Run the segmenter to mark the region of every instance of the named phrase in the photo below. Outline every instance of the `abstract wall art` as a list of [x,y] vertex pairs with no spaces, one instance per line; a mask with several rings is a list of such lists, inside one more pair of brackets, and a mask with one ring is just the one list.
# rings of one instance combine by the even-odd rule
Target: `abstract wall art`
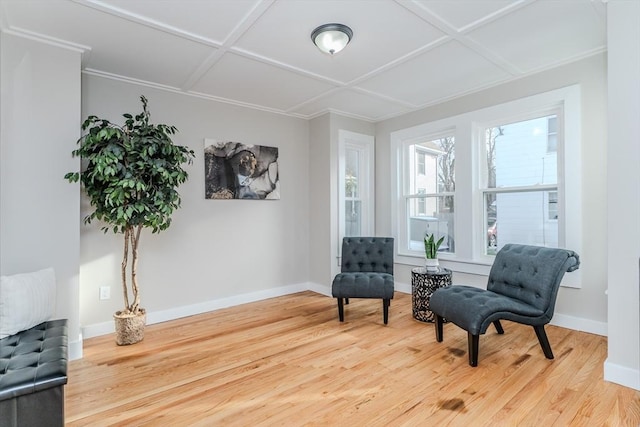
[[278,160],[278,148],[259,145],[247,145],[237,142],[220,141],[211,139],[205,139],[204,155],[205,175],[205,199],[264,199],[275,200],[280,199],[280,190]]

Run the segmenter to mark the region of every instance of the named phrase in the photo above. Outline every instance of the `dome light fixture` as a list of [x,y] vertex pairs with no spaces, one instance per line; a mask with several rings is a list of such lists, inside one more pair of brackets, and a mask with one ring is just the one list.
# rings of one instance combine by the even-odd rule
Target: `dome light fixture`
[[348,26],[337,23],[331,23],[318,26],[311,34],[311,38],[315,45],[323,52],[333,55],[341,51],[350,41],[353,35],[353,31]]

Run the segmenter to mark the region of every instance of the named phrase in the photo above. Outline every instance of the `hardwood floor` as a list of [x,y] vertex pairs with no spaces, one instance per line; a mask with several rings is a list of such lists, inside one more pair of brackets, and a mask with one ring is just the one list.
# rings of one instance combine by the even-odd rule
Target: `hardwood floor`
[[434,426],[640,426],[640,392],[603,381],[603,364],[606,357],[606,338],[552,326],[546,328],[556,359],[546,360],[532,328],[504,321],[505,335],[497,335],[493,329],[480,338],[479,367],[473,368],[468,365],[466,332],[448,323],[444,328],[444,343],[436,343],[434,325],[418,322],[411,317],[411,296],[397,292],[390,308],[389,325],[383,326],[381,300],[352,300],[345,308],[345,323],[339,323],[335,300],[309,291],[149,326],[143,343],[118,348],[112,335],[85,340],[83,359],[70,362],[66,398],[66,421],[69,426],[129,425],[134,426],[295,426],[306,425],[353,426],[411,426],[427,423]]

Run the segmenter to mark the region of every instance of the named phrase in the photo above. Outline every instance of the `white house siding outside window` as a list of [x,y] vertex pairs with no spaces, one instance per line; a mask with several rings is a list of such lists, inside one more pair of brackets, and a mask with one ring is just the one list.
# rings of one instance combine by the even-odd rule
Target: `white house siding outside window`
[[[566,247],[580,252],[582,220],[581,181],[580,88],[576,85],[397,131],[391,134],[392,199],[396,204],[392,209],[392,229],[398,240],[396,262],[422,266],[424,255],[422,240],[425,232],[433,232],[438,236],[445,236],[446,243],[439,257],[442,264],[457,271],[486,274],[496,252],[508,242],[554,247]],[[577,285],[562,283],[568,286],[578,286],[579,274],[569,275]]]

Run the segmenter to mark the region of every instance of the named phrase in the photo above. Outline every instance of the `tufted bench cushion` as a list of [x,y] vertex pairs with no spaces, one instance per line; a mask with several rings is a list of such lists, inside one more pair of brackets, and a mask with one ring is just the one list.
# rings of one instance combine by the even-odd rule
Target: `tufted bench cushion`
[[63,387],[67,382],[68,344],[66,319],[45,322],[32,328],[7,337],[0,340],[0,426],[64,426],[64,398]]

